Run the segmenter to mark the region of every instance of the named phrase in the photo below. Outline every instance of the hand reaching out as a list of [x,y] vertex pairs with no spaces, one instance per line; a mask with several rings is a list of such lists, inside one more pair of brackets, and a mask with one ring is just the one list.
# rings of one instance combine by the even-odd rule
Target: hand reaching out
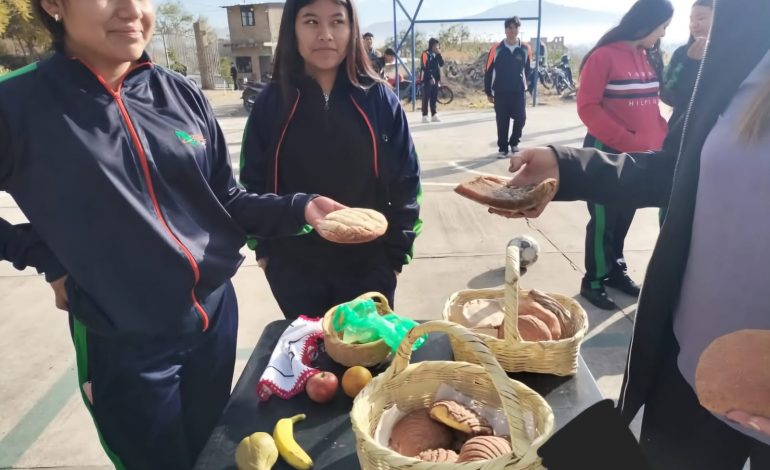
[[[551,149],[543,147],[522,150],[511,157],[509,171],[515,173],[508,186],[524,186],[538,184],[543,181],[551,178],[559,180],[558,162],[554,153]],[[542,213],[551,199],[549,199],[536,206],[523,211],[507,211],[490,208],[490,213],[509,218],[536,218]]]
[[329,213],[339,210],[347,208],[347,207],[327,197],[319,196],[308,203],[305,209],[305,215],[306,223],[310,225],[316,230],[318,225]]

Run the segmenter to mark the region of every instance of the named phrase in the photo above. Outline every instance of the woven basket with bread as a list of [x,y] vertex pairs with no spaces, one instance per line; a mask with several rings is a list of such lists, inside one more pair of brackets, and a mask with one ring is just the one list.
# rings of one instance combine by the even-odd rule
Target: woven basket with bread
[[[484,307],[487,315],[496,309],[502,322],[497,329],[486,329],[477,331],[489,347],[503,368],[509,372],[532,372],[566,376],[577,373],[580,345],[588,329],[587,314],[580,304],[568,297],[554,293],[545,294],[536,290],[525,292],[519,290],[519,252],[517,246],[508,246],[506,253],[505,283],[504,288],[465,290],[454,293],[445,304],[443,315],[445,320],[467,325],[468,311]],[[452,344],[458,360],[471,361],[474,355],[463,343]]]
[[[459,325],[444,321],[431,321],[413,328],[402,343],[390,367],[370,382],[354,400],[351,417],[361,468],[375,470],[401,469],[424,470],[440,469],[487,470],[534,470],[543,468],[537,450],[553,431],[553,411],[541,396],[523,384],[508,377],[478,335]],[[459,361],[429,361],[409,364],[414,342],[423,335],[434,332],[446,333],[454,340],[452,344],[464,344],[474,357],[475,364]],[[490,435],[491,429],[483,419],[456,403],[436,399],[438,391],[447,385],[482,406],[503,411],[506,419],[505,435]],[[375,438],[383,415],[395,407],[407,414],[392,429],[388,445],[384,445]],[[466,435],[459,447],[451,448],[457,432]]]

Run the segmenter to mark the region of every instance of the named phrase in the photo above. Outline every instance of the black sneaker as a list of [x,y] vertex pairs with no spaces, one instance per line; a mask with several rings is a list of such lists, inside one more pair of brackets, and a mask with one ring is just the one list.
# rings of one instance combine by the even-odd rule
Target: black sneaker
[[612,298],[607,293],[603,286],[599,288],[582,287],[580,293],[585,299],[598,308],[604,310],[615,310],[618,308]]
[[500,150],[498,153],[498,158],[500,159],[507,158],[509,155],[509,151],[507,150]]
[[638,297],[640,293],[640,286],[631,279],[625,271],[615,271],[605,280],[604,284],[609,287],[616,289],[629,296]]

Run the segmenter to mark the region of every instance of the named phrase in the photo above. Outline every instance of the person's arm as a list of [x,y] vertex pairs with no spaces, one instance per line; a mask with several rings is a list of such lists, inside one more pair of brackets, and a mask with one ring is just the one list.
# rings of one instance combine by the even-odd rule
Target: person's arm
[[635,134],[626,128],[617,121],[604,109],[603,105],[605,90],[609,80],[612,63],[610,57],[604,54],[602,50],[596,50],[588,59],[581,72],[580,81],[581,85],[577,93],[577,101],[578,113],[582,121],[586,126],[591,134],[607,146],[613,148],[628,148],[636,139]]
[[509,184],[513,186],[523,186],[537,184],[552,177],[558,181],[558,192],[552,197],[529,209],[522,211],[507,211],[488,209],[491,213],[511,218],[537,218],[552,200],[563,201],[581,200],[598,203],[637,208],[648,207],[662,207],[667,203],[671,193],[683,123],[679,123],[666,138],[662,150],[657,152],[611,154],[592,148],[572,148],[556,146],[526,149],[512,156],[509,171],[515,174]]
[[[268,173],[271,145],[262,138],[265,133],[263,127],[268,125],[263,119],[266,113],[265,99],[268,95],[264,92],[257,97],[245,127],[241,151],[239,181],[249,193],[262,194],[271,192],[275,189],[269,186]],[[250,236],[247,243],[250,249],[255,251],[256,259],[260,260],[269,256],[270,240]]]
[[432,73],[429,66],[429,55],[427,51],[424,51],[421,58],[421,63],[422,79],[423,83],[428,82],[433,78]]
[[485,71],[484,84],[484,91],[487,96],[490,97],[492,96],[492,85],[494,69],[496,46],[493,46],[490,50],[488,57]]
[[44,273],[46,281],[52,282],[66,275],[67,271],[60,263],[56,257],[38,235],[31,224],[22,224],[12,225],[0,217],[0,260],[7,260],[19,271],[33,266],[39,273]]
[[212,190],[223,206],[246,234],[264,238],[269,238],[294,235],[300,232],[306,224],[306,207],[317,196],[299,193],[283,196],[264,192],[259,194],[247,191],[236,183],[230,163],[230,157],[223,133],[207,100],[202,98],[209,130],[209,145],[212,161],[212,169],[209,184]]
[[387,247],[388,257],[391,265],[395,271],[400,272],[404,264],[409,264],[413,257],[413,243],[422,230],[422,221],[419,217],[422,193],[420,181],[420,170],[416,150],[409,131],[407,118],[396,96],[392,93],[385,91],[384,95],[389,101],[388,105],[395,113],[391,138],[391,142],[398,146],[394,155],[398,160],[392,163],[395,170],[386,183],[389,197],[389,203],[386,214],[389,224],[387,232],[382,240]]
[[441,54],[439,53],[437,53],[436,58],[439,67],[443,67],[445,64],[444,60]]
[[526,49],[527,55],[526,53],[525,66],[525,84],[531,75],[532,73],[531,58],[531,50],[530,50],[528,45],[523,45]]
[[700,60],[696,60],[687,56],[687,46],[683,46],[674,53],[671,61],[665,71],[663,80],[661,86],[661,100],[665,103],[675,108],[680,108],[688,105],[694,89],[700,64]]
[[[44,273],[47,281],[52,282],[66,275],[65,269],[29,223],[13,225],[0,217],[0,260],[10,261],[16,269],[22,270],[32,266],[40,273]],[[11,132],[2,113],[0,113],[0,192],[5,190],[12,173],[14,165],[14,161],[11,150]]]

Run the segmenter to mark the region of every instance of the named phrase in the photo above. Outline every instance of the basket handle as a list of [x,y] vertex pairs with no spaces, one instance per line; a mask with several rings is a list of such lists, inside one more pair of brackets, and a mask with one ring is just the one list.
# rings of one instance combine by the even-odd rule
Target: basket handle
[[[387,372],[393,377],[403,372],[408,367],[412,352],[412,346],[417,339],[429,333],[445,333],[467,344],[475,356],[476,363],[481,365],[491,378],[495,388],[501,399],[503,410],[508,421],[509,431],[513,442],[522,441],[513,437],[526,437],[525,426],[518,397],[511,383],[511,379],[505,373],[488,347],[480,337],[461,325],[441,319],[424,323],[412,328],[400,345],[395,357]],[[514,449],[516,455],[522,456],[527,449]]]
[[504,334],[506,339],[512,338],[518,341],[522,340],[519,332],[518,325],[519,295],[520,263],[520,254],[518,246],[508,246],[506,250],[505,276],[503,309],[504,313]]
[[390,307],[388,299],[382,294],[378,292],[368,292],[358,296],[355,300],[372,300],[377,303],[379,303],[383,305],[387,311],[392,311],[391,307]]

